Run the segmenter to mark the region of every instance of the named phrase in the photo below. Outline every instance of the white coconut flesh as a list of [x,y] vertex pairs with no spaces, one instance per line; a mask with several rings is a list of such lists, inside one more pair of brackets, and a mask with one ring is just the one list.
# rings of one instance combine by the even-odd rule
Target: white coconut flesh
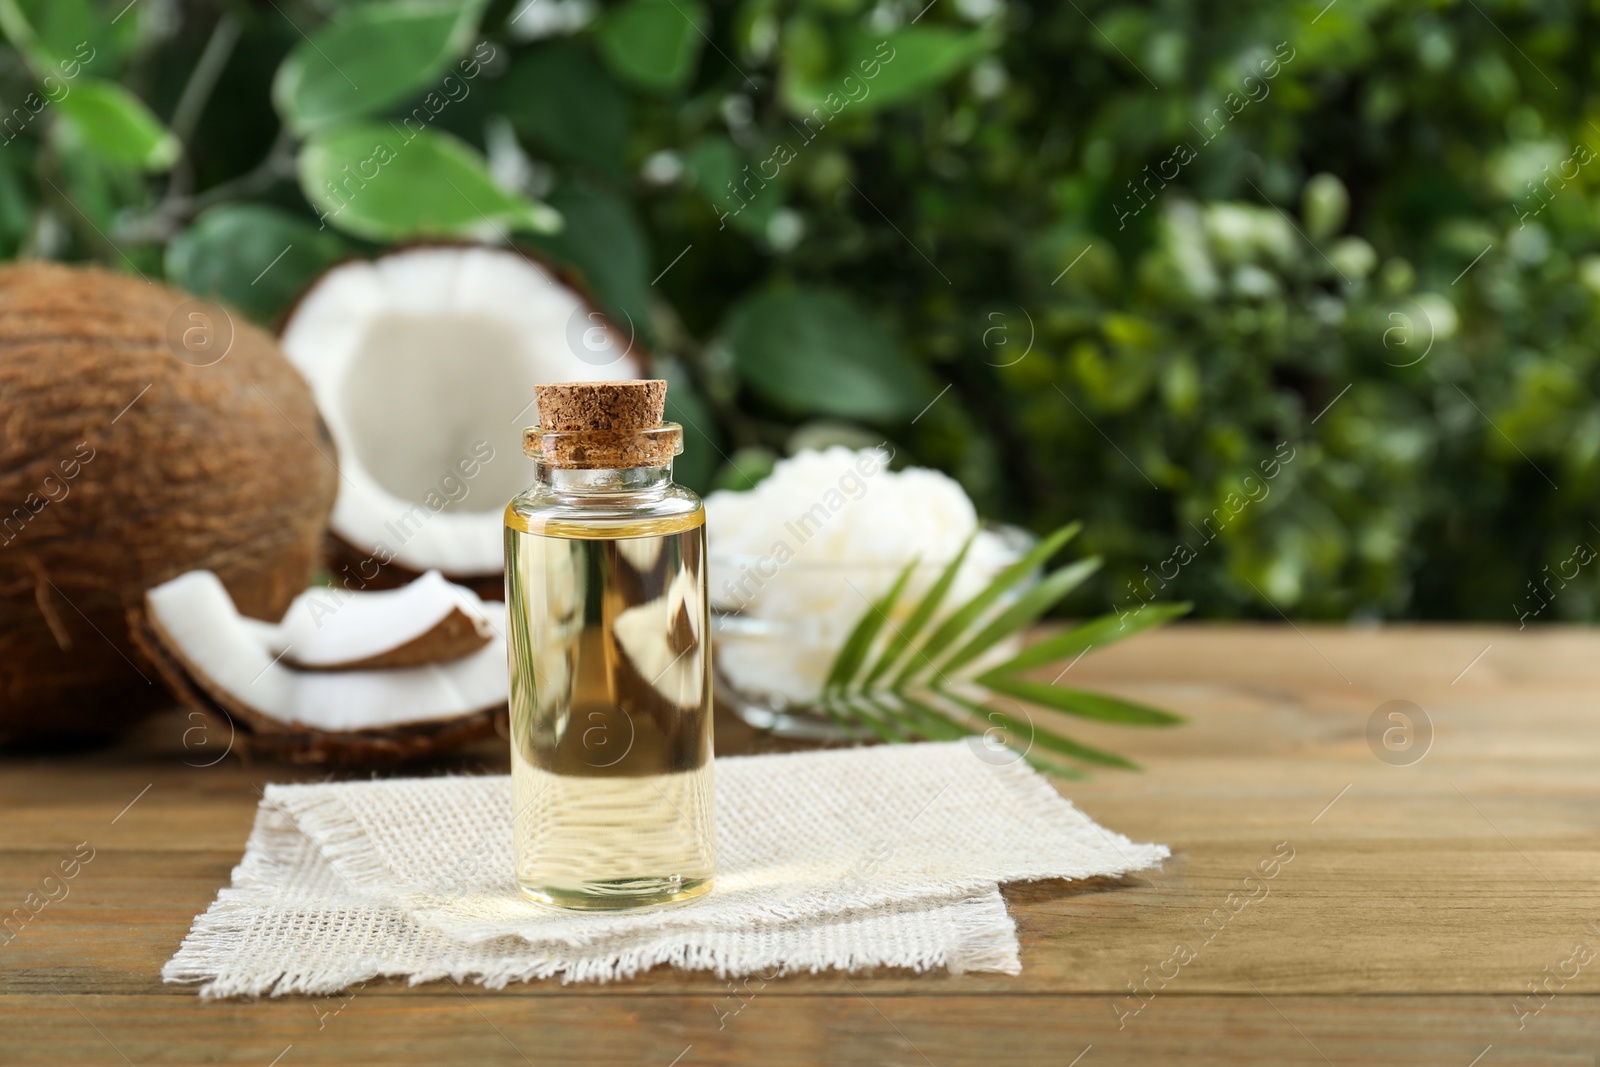
[[304,671],[285,665],[273,645],[278,628],[241,617],[219,579],[210,571],[193,571],[154,588],[146,594],[146,608],[153,635],[201,689],[226,706],[232,703],[288,725],[330,732],[365,731],[459,718],[503,705],[508,697],[503,605],[493,602],[481,605],[486,615],[494,613],[495,636],[477,652],[446,662],[417,667],[342,671]]
[[[401,588],[384,591],[352,591],[329,587],[314,587],[297,596],[278,625],[261,632],[269,647],[291,666],[325,670],[352,669],[380,664],[407,650],[415,650],[418,661],[447,659],[483,648],[496,634],[481,599],[470,590],[449,582],[437,571],[430,571]],[[430,644],[442,650],[429,655]]]
[[317,281],[292,314],[280,338],[284,351],[309,382],[338,449],[341,477],[330,529],[346,542],[384,562],[465,577],[502,572],[502,509],[532,481],[520,448],[520,428],[534,422],[534,385],[550,382],[629,379],[640,372],[626,331],[609,332],[579,295],[543,267],[512,250],[477,247],[422,247],[336,267]]

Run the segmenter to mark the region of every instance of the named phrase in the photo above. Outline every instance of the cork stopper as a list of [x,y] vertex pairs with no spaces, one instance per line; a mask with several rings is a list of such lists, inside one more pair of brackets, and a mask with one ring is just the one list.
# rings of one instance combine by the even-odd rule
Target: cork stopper
[[667,384],[666,380],[649,379],[621,381],[554,383],[534,386],[540,429],[557,432],[591,430],[605,431],[651,429],[662,425]]
[[524,430],[524,452],[554,468],[599,469],[665,466],[682,448],[681,427],[663,421],[667,383],[663,379],[618,381],[553,383],[534,386],[540,425]]

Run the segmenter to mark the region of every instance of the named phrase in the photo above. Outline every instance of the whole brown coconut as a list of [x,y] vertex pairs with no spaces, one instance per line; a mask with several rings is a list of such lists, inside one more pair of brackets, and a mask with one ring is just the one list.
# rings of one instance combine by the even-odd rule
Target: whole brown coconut
[[270,337],[235,314],[179,291],[107,271],[27,261],[0,268],[0,745],[103,736],[171,701],[154,670],[141,659],[129,639],[127,613],[149,587],[192,569],[215,570],[245,614],[275,620],[312,578],[337,484],[334,449],[307,386]]

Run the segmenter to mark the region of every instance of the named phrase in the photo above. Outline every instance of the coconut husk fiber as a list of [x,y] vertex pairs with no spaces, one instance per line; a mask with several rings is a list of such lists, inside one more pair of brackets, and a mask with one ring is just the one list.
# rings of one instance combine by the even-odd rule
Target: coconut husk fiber
[[199,567],[216,571],[244,614],[275,620],[312,579],[337,482],[334,448],[305,383],[266,334],[237,314],[137,276],[39,262],[0,266],[0,746],[103,737],[173,700],[130,640],[127,617],[149,587]]

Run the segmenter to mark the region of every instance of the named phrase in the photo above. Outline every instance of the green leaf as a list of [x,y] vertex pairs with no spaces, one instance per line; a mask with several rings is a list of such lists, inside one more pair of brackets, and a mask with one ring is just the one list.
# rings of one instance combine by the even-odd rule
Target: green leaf
[[20,146],[0,153],[0,236],[0,255],[10,257],[15,255],[21,242],[26,236],[33,220],[33,183],[23,178],[32,176],[32,154]]
[[915,415],[927,402],[928,391],[922,371],[903,353],[896,338],[848,297],[830,290],[775,288],[744,299],[729,316],[724,335],[740,377],[762,398],[787,410],[886,421]]
[[848,685],[856,676],[878,634],[887,620],[889,613],[897,602],[917,564],[917,559],[912,559],[901,571],[890,589],[876,602],[872,602],[851,631],[836,656],[824,685],[824,692],[840,689]]
[[1162,710],[1100,694],[1008,677],[987,679],[983,684],[992,691],[1079,717],[1100,721],[1142,726],[1166,726],[1183,722],[1182,717]]
[[1040,728],[1035,731],[1034,744],[1040,747],[1085,762],[1128,770],[1142,770],[1141,766],[1136,762],[1115,753],[1077,742],[1048,730]]
[[977,681],[984,683],[992,676],[1012,675],[1079,655],[1091,648],[1110,645],[1187,613],[1192,605],[1187,602],[1179,603],[1150,603],[1127,615],[1109,614],[1081,624],[1030,646],[1012,658],[977,677]]
[[85,146],[108,162],[154,172],[167,170],[179,159],[182,149],[177,139],[137,97],[117,83],[98,78],[80,77],[57,105],[66,121]]
[[949,690],[940,690],[940,695],[964,708],[973,716],[1001,727],[1014,737],[1029,737],[1028,754],[1035,745],[1053,752],[1091,763],[1134,770],[1139,769],[1139,765],[1119,755],[1077,742],[1035,724],[1030,720],[1023,720],[997,709],[978,704]]
[[[862,724],[856,721],[855,717],[860,713],[852,708],[848,716],[843,712],[830,700],[823,700],[819,704],[827,716],[846,736],[854,738],[860,737]],[[897,739],[878,734],[881,740],[892,743]]]
[[[109,244],[100,245],[115,228],[118,212],[137,195],[128,185],[143,186],[145,179],[141,172],[109,161],[92,149],[69,123],[58,123],[52,128],[51,146],[60,159],[62,192],[69,203],[63,206],[67,223],[75,228],[86,243],[114,257],[114,264],[120,269],[128,264]],[[49,202],[57,193],[47,186],[42,192],[42,201]],[[78,226],[81,217],[88,229]]]
[[1081,780],[1088,777],[1084,772],[1061,763],[1040,757],[1035,753],[1029,753],[1024,758],[1029,764],[1043,773],[1066,779]]
[[506,192],[494,184],[482,155],[450,135],[428,130],[417,131],[372,123],[353,123],[316,133],[302,147],[298,160],[301,189],[329,224],[350,233],[380,241],[417,236],[465,236],[490,240],[516,230],[552,231],[560,225],[560,216],[549,207]]
[[934,740],[956,740],[973,734],[971,730],[940,710],[922,701],[903,693],[898,693],[894,696],[913,714],[922,735]]
[[914,657],[896,677],[894,685],[898,688],[918,672],[919,666],[932,663],[988,609],[1010,589],[1046,562],[1081,530],[1083,524],[1075,522],[1056,531],[1044,539],[1020,559],[1002,570],[986,587],[945,620],[922,646],[920,655]]
[[905,701],[898,701],[903,707],[895,708],[895,702],[888,695],[878,696],[863,694],[859,697],[860,702],[874,711],[901,734],[912,740],[931,738],[937,740],[957,740],[964,732],[946,721],[942,726],[925,724],[918,716],[908,713],[904,706]]
[[630,102],[626,93],[602,67],[585,41],[560,40],[539,44],[516,54],[505,77],[495,85],[495,99],[515,129],[541,156],[556,162],[584,165],[614,176],[626,171],[626,145],[630,127]]
[[1102,560],[1098,556],[1087,558],[1053,572],[1025,592],[971,638],[958,647],[938,668],[944,672],[954,672],[977,658],[997,644],[1033,622],[1079,585],[1099,568]]
[[904,625],[896,629],[865,679],[864,685],[870,686],[886,673],[898,660],[931,619],[954,581],[976,536],[976,531],[963,542],[956,556],[946,566],[915,608]]
[[122,45],[131,43],[137,32],[134,19],[124,20],[120,26],[108,22],[111,13],[100,12],[90,0],[21,0],[17,4],[7,0],[0,7],[0,25],[17,48],[25,53],[36,77],[43,80],[51,76],[71,81],[82,67],[92,63],[108,78],[118,69]]
[[[462,91],[444,83],[445,72],[474,36],[485,0],[388,0],[361,4],[341,13],[337,21],[324,27],[296,46],[279,66],[272,85],[273,104],[295,130],[304,133],[378,112],[428,86],[444,102]],[[455,82],[465,87],[469,74],[484,56],[464,61]]]
[[819,75],[812,64],[785,66],[781,92],[784,103],[792,112],[824,122],[844,113],[866,114],[887,108],[921,95],[961,71],[990,47],[990,36],[982,31],[963,32],[934,26],[910,26],[881,35],[852,29],[835,47],[831,68]]
[[783,203],[782,188],[777,181],[765,181],[747,164],[737,148],[727,138],[713,136],[703,138],[687,148],[682,161],[698,192],[716,209],[720,229],[731,224],[737,230],[757,236],[764,236],[772,216]]
[[848,728],[864,728],[886,743],[902,743],[915,740],[914,736],[903,732],[871,707],[866,700],[845,696],[837,696],[829,700],[825,700],[824,705],[839,724]]
[[555,190],[548,201],[564,221],[560,232],[531,239],[531,244],[577,272],[626,337],[650,341],[650,252],[644,229],[628,199],[600,185],[586,181],[567,181]]
[[281,209],[260,204],[224,204],[206,211],[166,246],[165,275],[182,288],[197,295],[215,297],[243,311],[261,323],[271,323],[315,277],[350,251],[344,241],[331,231],[319,228]]
[[0,0],[0,28],[9,43],[35,67],[49,67],[49,58],[40,48],[36,33],[16,0]]
[[643,89],[660,92],[683,88],[692,79],[709,20],[705,5],[697,0],[629,0],[620,7],[608,13],[600,23],[596,37],[602,56],[618,76]]
[[778,60],[783,79],[805,83],[819,83],[828,77],[833,68],[833,46],[825,21],[802,8],[785,21],[782,27]]
[[[1040,770],[1065,777],[1083,777],[1079,771],[1054,759],[1057,755],[1104,766],[1138,769],[1132,761],[1036,725],[1027,713],[1017,716],[976,702],[944,683],[912,689],[920,657],[927,664],[956,643],[941,668],[956,671],[1039,617],[1099,568],[1099,557],[1083,559],[1048,574],[991,617],[966,641],[959,641],[1012,588],[1044,564],[1082,528],[1078,522],[1057,530],[989,581],[989,585],[950,615],[919,648],[918,640],[942,603],[972,544],[971,537],[913,609],[904,627],[898,627],[873,659],[873,650],[919,563],[915,558],[903,566],[891,588],[860,616],[832,662],[818,704],[835,723],[860,737],[863,731],[888,742],[920,738],[948,740],[986,732],[997,725],[1008,732],[1008,744]],[[1116,698],[1019,679],[990,671],[975,683],[989,694],[1007,696],[1080,717],[1133,725],[1167,725],[1183,721],[1176,715]],[[1188,605],[1158,605],[1127,624],[1129,633],[1147,629],[1186,609]],[[1078,639],[1109,631],[1103,619],[1079,628]],[[882,680],[902,657],[909,660],[891,684]]]
[[[860,102],[869,110],[888,107],[919,95],[948,80],[969,65],[990,46],[990,36],[982,31],[962,32],[941,27],[913,25],[882,36],[857,32],[846,46],[845,55],[854,59],[857,71],[870,58],[882,63],[879,76],[871,81],[871,93]],[[887,52],[880,51],[879,42],[887,44]]]

